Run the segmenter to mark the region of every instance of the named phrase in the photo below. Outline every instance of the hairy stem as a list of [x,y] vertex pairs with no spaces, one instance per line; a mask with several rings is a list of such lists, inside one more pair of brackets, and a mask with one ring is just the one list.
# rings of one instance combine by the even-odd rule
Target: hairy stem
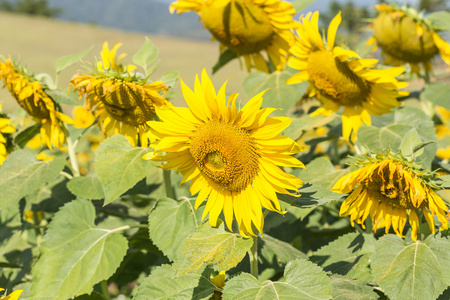
[[163,169],[163,173],[164,183],[165,188],[166,196],[173,199],[176,199],[175,193],[171,182],[171,174],[170,170],[167,170]]
[[258,273],[259,275],[258,268],[258,238],[257,236],[253,236],[253,244],[249,252],[248,252],[250,259],[250,272],[254,277],[258,279]]

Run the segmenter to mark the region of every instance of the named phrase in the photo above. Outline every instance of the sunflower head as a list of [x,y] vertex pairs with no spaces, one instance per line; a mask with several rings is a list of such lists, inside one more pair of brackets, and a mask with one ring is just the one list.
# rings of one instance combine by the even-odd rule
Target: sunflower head
[[4,62],[0,62],[0,79],[3,79],[5,85],[21,107],[37,122],[41,124],[41,134],[42,142],[51,149],[53,145],[61,149],[65,141],[67,132],[63,123],[73,124],[73,122],[69,117],[62,113],[58,104],[51,99],[47,92],[48,88],[37,80],[23,68],[9,58]]
[[357,132],[363,123],[370,126],[371,122],[370,115],[380,115],[390,112],[392,108],[399,106],[397,98],[409,94],[396,90],[408,85],[403,82],[399,82],[395,77],[403,72],[404,68],[400,67],[387,69],[375,69],[376,59],[361,59],[357,53],[334,45],[337,29],[341,21],[340,13],[332,20],[328,30],[326,44],[323,40],[319,32],[318,24],[319,12],[309,13],[303,17],[297,31],[299,38],[290,49],[292,55],[288,62],[289,66],[301,71],[287,80],[290,85],[308,80],[310,84],[307,97],[315,96],[324,105],[314,113],[328,115],[344,107],[342,118],[343,128],[343,138],[355,141]]
[[396,65],[407,63],[411,64],[411,72],[420,75],[420,69],[419,64],[422,64],[424,69],[427,74],[432,70],[431,63],[431,59],[439,53],[445,61],[450,65],[450,45],[441,38],[433,27],[430,21],[423,16],[423,12],[419,13],[414,9],[406,6],[400,7],[394,4],[390,5],[385,4],[381,4],[376,6],[379,11],[379,15],[373,20],[373,37],[369,43],[376,43],[381,48],[383,53],[387,56],[386,63]]
[[74,86],[74,90],[79,90],[80,99],[86,93],[86,109],[94,111],[94,116],[98,118],[98,127],[108,136],[118,133],[125,135],[132,145],[137,145],[139,140],[142,146],[147,146],[148,142],[145,133],[148,129],[146,122],[154,119],[155,106],[168,105],[168,103],[161,94],[165,93],[168,88],[162,81],[149,82],[148,77],[145,77],[136,72],[136,66],[119,64],[120,59],[125,55],[121,55],[116,59],[116,53],[121,44],[117,44],[110,52],[108,45],[105,41],[102,53],[102,61],[98,62],[95,70],[91,71],[91,75],[76,74],[71,78],[70,86]]
[[420,210],[422,212],[433,234],[436,227],[432,216],[436,215],[441,224],[440,230],[448,229],[449,210],[443,201],[433,190],[440,188],[432,180],[434,174],[421,169],[419,165],[406,159],[399,154],[386,153],[373,154],[362,159],[357,159],[355,164],[359,169],[350,173],[339,179],[331,190],[342,193],[349,193],[347,199],[341,204],[340,216],[349,216],[353,226],[355,221],[364,227],[364,220],[370,216],[372,220],[374,232],[379,227],[384,227],[387,235],[391,226],[397,235],[403,237],[403,231],[408,219],[412,230],[411,235],[412,239],[416,242],[419,225]]
[[296,25],[292,18],[296,11],[291,4],[280,0],[272,1],[264,0],[260,1],[254,0],[217,0],[213,1],[193,0],[178,0],[170,5],[170,9],[172,13],[176,10],[180,13],[192,10],[198,13],[203,24],[221,44],[222,48],[227,48],[239,56],[243,56],[248,70],[255,68],[262,71],[268,72],[268,66],[261,52],[265,51],[276,69],[284,69],[289,46],[293,41],[294,37],[291,31]]
[[197,194],[196,209],[208,197],[203,217],[209,214],[210,225],[216,226],[219,215],[222,211],[227,225],[231,230],[234,216],[238,224],[240,233],[245,236],[255,235],[255,230],[262,232],[264,221],[261,207],[282,213],[276,194],[294,194],[303,183],[300,179],[283,171],[280,167],[305,167],[302,163],[292,156],[300,151],[299,145],[289,138],[279,135],[290,123],[292,119],[285,117],[267,117],[276,109],[270,108],[261,109],[263,92],[252,98],[241,110],[237,110],[235,103],[237,95],[233,94],[227,99],[225,95],[225,85],[223,85],[217,94],[207,74],[203,70],[201,83],[197,76],[194,92],[181,81],[182,91],[189,108],[164,106],[155,108],[161,121],[151,121],[149,134],[155,151],[144,156],[147,159],[166,162],[161,168],[168,169],[175,169],[183,174],[183,182],[191,180],[190,190],[193,195]]
[[10,135],[15,132],[15,130],[14,126],[11,121],[5,114],[1,113],[1,109],[2,105],[0,103],[0,164],[1,166],[3,162],[11,151],[12,145],[12,139]]

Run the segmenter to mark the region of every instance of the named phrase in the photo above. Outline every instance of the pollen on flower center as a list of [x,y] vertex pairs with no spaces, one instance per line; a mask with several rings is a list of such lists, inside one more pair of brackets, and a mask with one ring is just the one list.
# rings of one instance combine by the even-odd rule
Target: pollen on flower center
[[312,83],[321,95],[344,106],[358,105],[365,99],[366,99],[370,92],[370,87],[368,83],[351,71],[346,62],[342,62],[329,51],[323,50],[324,51],[319,50],[311,53],[308,59],[308,67],[307,69]]
[[215,38],[232,50],[240,54],[246,54],[258,52],[266,48],[272,40],[274,32],[273,27],[267,14],[263,8],[249,1],[235,0],[230,1],[211,1],[211,3],[203,6],[201,14],[202,20],[206,26]]
[[226,123],[216,120],[211,120],[198,128],[191,140],[191,146],[190,151],[198,166],[203,173],[222,188],[232,192],[239,192],[251,183],[258,171],[258,157],[256,143],[246,130],[239,128],[232,124]]

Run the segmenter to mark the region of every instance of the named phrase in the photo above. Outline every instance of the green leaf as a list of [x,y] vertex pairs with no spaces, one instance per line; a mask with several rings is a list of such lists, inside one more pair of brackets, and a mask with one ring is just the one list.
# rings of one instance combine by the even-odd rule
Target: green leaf
[[283,202],[287,203],[289,205],[293,205],[302,208],[306,208],[313,207],[327,203],[333,201],[341,200],[345,195],[339,193],[333,192],[328,189],[315,184],[306,183],[297,191],[301,194],[300,197],[295,197],[290,195],[284,194],[278,194],[278,199]]
[[300,12],[300,11],[305,9],[310,5],[316,1],[317,0],[296,0],[292,2],[292,4],[294,7],[296,11],[296,12]]
[[91,202],[84,200],[76,200],[67,204],[56,214],[49,226],[41,246],[41,254],[32,271],[33,280],[32,287],[32,294],[35,300],[41,297],[50,297],[55,300],[59,299],[64,300],[86,293],[91,293],[95,284],[112,276],[120,264],[127,251],[128,243],[125,237],[114,234],[115,230],[107,230],[96,227],[94,223],[95,217],[95,209]]
[[273,253],[277,257],[278,261],[284,264],[299,258],[303,259],[307,259],[307,255],[302,252],[294,247],[292,245],[275,238],[267,234],[264,234],[263,237],[259,238],[262,253]]
[[26,128],[17,134],[17,135],[14,139],[14,143],[17,145],[21,148],[25,147],[26,144],[35,136],[40,132],[40,129],[42,125],[39,123]]
[[201,218],[204,206],[196,210],[194,209],[195,199],[182,198],[182,200],[178,201],[168,198],[163,198],[158,200],[156,206],[149,215],[149,229],[150,237],[153,242],[169,259],[173,261],[175,260],[183,241],[201,225]]
[[421,144],[421,140],[417,131],[415,128],[412,128],[404,137],[400,145],[400,150],[403,156],[406,157],[411,157],[414,153],[416,157],[421,155],[423,152],[423,147],[420,152],[416,152],[416,154],[414,151],[417,145]]
[[450,109],[450,103],[448,100],[448,96],[450,92],[450,86],[446,83],[433,83],[427,85],[423,93],[425,99],[436,105],[444,107],[446,109]]
[[90,48],[79,53],[58,58],[55,64],[57,74],[58,73],[59,73],[65,69],[73,65],[83,58],[92,50],[93,46],[90,47]]
[[374,289],[370,287],[365,283],[361,281],[347,278],[338,276],[332,276],[330,277],[333,290],[332,295],[332,300],[358,300],[362,299],[367,300],[374,300],[379,299],[379,296],[372,290]]
[[153,44],[149,38],[145,36],[145,40],[143,45],[139,51],[133,56],[132,61],[135,64],[142,67],[147,70],[147,68],[151,63],[155,61],[158,56],[159,51],[158,50]]
[[426,18],[430,20],[431,20],[434,30],[450,31],[450,12],[444,11],[439,11],[428,14]]
[[105,205],[111,202],[131,188],[151,171],[154,167],[154,163],[150,161],[142,159],[142,156],[148,152],[147,148],[133,147],[123,135],[113,135],[102,142],[97,149],[95,157],[95,165],[98,178],[103,185],[105,197]]
[[296,117],[292,118],[292,121],[288,128],[283,131],[283,135],[291,138],[292,139],[296,140],[306,131],[323,126],[331,122],[335,118],[336,114],[332,114],[329,116],[318,115],[316,116],[312,116],[309,114],[300,117]]
[[369,266],[369,257],[375,250],[375,238],[370,234],[349,233],[338,238],[327,245],[314,252],[310,259],[325,269],[324,270],[336,274],[347,275],[347,277],[352,278],[369,281],[371,280],[371,276]]
[[237,234],[225,231],[223,222],[216,228],[212,227],[206,223],[201,226],[189,237],[185,239],[177,255],[177,262],[178,275],[182,275],[192,273],[206,265],[211,265],[217,271],[226,271],[236,266],[244,257],[253,244],[252,238],[243,238]]
[[24,150],[20,150],[14,152],[9,155],[0,168],[0,187],[2,204],[0,208],[1,209],[19,201],[23,197],[27,196],[42,187],[47,183],[55,179],[63,169],[65,165],[65,157],[57,157],[50,161],[42,162],[37,162],[32,154]]
[[237,58],[237,54],[229,49],[227,48],[225,51],[221,52],[218,60],[216,64],[213,66],[212,71],[213,75],[215,73],[221,68],[229,62],[236,58]]
[[83,177],[85,176],[73,177],[67,184],[67,187],[71,193],[73,193],[75,196],[89,200],[100,199],[104,199],[104,194],[102,185],[97,176]]
[[330,190],[339,179],[350,172],[350,168],[342,169],[336,169],[329,159],[330,158],[324,157],[320,157],[313,160],[306,165],[306,170],[304,169],[299,170],[299,177],[305,182],[323,187]]
[[423,242],[419,241],[411,244],[404,241],[399,237],[395,235],[386,235],[378,240],[375,251],[371,258],[373,274],[378,283],[385,293],[391,300],[402,299],[408,299],[435,300],[450,284],[450,262],[448,258],[448,253],[450,253],[450,241],[443,238],[435,238],[432,235]]
[[50,74],[46,73],[39,73],[34,76],[43,86],[49,89],[57,89],[57,87],[54,80],[53,79]]
[[280,72],[276,72],[269,74],[259,71],[250,73],[244,80],[244,88],[248,95],[255,95],[267,89],[263,96],[263,107],[281,108],[282,111],[276,110],[273,115],[285,116],[289,110],[302,96],[306,90],[308,83],[304,83],[293,85],[286,84],[286,80],[292,76],[293,74],[286,70]]
[[[72,97],[58,90],[52,90],[48,89],[44,92],[48,95],[56,102],[60,104],[64,104],[72,106],[79,106],[80,104],[81,103],[77,100],[79,96],[74,96]],[[73,92],[72,95],[76,95]]]
[[241,299],[239,300],[268,299],[294,299],[298,300],[307,299],[331,299],[331,295],[332,289],[330,280],[322,269],[313,263],[303,259],[298,259],[289,263],[286,267],[284,274],[284,279],[276,282],[268,280],[262,283],[248,273],[243,273],[229,280],[225,285],[222,296],[223,300]]
[[210,299],[214,292],[215,286],[210,279],[210,272],[206,269],[202,274],[201,270],[194,273],[177,276],[175,267],[170,265],[162,265],[151,272],[151,275],[146,278],[138,288],[135,296],[132,300],[170,300],[174,299],[181,300],[203,300]]
[[175,87],[176,82],[179,78],[180,77],[180,73],[175,71],[165,72],[161,77],[160,80],[164,82],[168,87],[173,88]]

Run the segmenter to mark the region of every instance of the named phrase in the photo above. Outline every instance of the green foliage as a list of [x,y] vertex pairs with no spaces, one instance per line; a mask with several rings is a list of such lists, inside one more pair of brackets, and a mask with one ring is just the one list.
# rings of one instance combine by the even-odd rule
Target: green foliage
[[374,289],[370,287],[365,283],[361,281],[347,278],[339,276],[332,276],[330,277],[333,290],[332,295],[332,299],[337,300],[358,300],[362,299],[369,300],[374,300],[379,299],[378,295],[372,290]]
[[89,200],[100,199],[104,199],[104,193],[102,185],[97,176],[91,176],[89,177],[74,177],[67,183],[67,187],[75,196]]
[[46,90],[46,92],[56,103],[61,104],[69,105],[74,106],[80,105],[80,103],[77,99],[77,96],[74,94],[72,94],[72,97],[70,96],[66,93],[64,93],[58,90]]
[[173,88],[176,86],[176,82],[179,78],[180,75],[179,72],[173,71],[169,72],[167,72],[162,75],[160,79],[160,80],[164,82],[168,87]]
[[14,139],[14,143],[21,148],[25,147],[25,146],[33,137],[37,135],[40,131],[41,124],[35,124],[31,126],[30,126],[18,133]]
[[450,276],[448,272],[450,265],[448,258],[448,253],[450,253],[450,242],[445,238],[436,238],[432,236],[428,237],[424,242],[409,243],[404,241],[397,236],[387,235],[379,239],[377,243],[375,251],[371,258],[373,274],[377,282],[391,300],[404,299],[436,299],[450,284]]
[[331,299],[331,295],[332,289],[330,280],[322,269],[316,265],[304,259],[298,259],[289,263],[286,267],[284,274],[284,279],[279,281],[266,281],[262,283],[251,275],[246,273],[234,277],[226,283],[222,296],[224,300],[239,299],[245,300],[256,299],[299,299]]
[[296,0],[292,3],[296,11],[298,12],[305,9],[311,4],[315,2],[317,0]]
[[159,52],[158,50],[148,38],[146,37],[143,45],[139,51],[133,56],[132,61],[136,65],[140,66],[146,70],[146,74],[149,74],[149,66],[155,61],[158,56]]
[[56,62],[55,63],[56,72],[59,73],[69,67],[73,65],[82,59],[92,50],[93,46],[90,47],[90,48],[83,51],[79,53],[58,58]]
[[428,101],[436,105],[441,106],[447,109],[450,109],[450,104],[448,100],[448,96],[450,92],[450,86],[446,83],[442,83],[438,82],[440,83],[433,83],[426,86],[423,95]]
[[231,50],[227,48],[227,49],[221,52],[219,57],[217,63],[213,66],[212,71],[213,74],[217,72],[218,70],[224,66],[229,62],[237,58],[237,54]]
[[[427,19],[431,20],[433,27],[436,30],[449,31],[450,29],[450,12],[446,11],[436,11],[438,12],[433,12],[427,15]],[[436,0],[441,2],[444,0]]]
[[254,242],[248,238],[242,238],[239,234],[227,232],[224,228],[224,224],[222,223],[216,228],[212,227],[208,224],[204,224],[197,229],[191,236],[185,239],[177,255],[177,274],[182,275],[195,272],[206,265],[211,266],[217,271],[226,271],[236,266],[243,258]]
[[299,172],[299,176],[303,181],[323,187],[330,190],[337,181],[339,179],[350,172],[349,168],[345,169],[336,169],[329,159],[325,157],[320,157],[313,160],[308,164],[306,166],[306,170],[302,168]]
[[49,182],[55,179],[63,169],[65,164],[65,158],[61,157],[58,157],[48,162],[40,162],[36,161],[33,155],[27,151],[23,150],[18,150],[9,155],[3,164],[0,169],[0,187],[2,200],[2,204],[0,210],[16,203],[22,198],[32,193]]
[[60,299],[65,300],[77,295],[91,292],[95,284],[110,277],[118,267],[125,254],[128,247],[126,237],[114,234],[118,230],[108,230],[99,228],[94,224],[95,214],[95,207],[87,200],[76,200],[65,205],[55,216],[48,229],[41,246],[41,254],[33,269],[32,296],[38,298],[48,297],[55,300]]
[[141,157],[149,151],[144,148],[140,148],[132,147],[124,136],[120,135],[115,135],[110,137],[101,143],[96,152],[95,161],[98,178],[102,184],[105,196],[105,205],[113,201],[132,187],[149,173],[154,167],[152,161],[143,160]]

